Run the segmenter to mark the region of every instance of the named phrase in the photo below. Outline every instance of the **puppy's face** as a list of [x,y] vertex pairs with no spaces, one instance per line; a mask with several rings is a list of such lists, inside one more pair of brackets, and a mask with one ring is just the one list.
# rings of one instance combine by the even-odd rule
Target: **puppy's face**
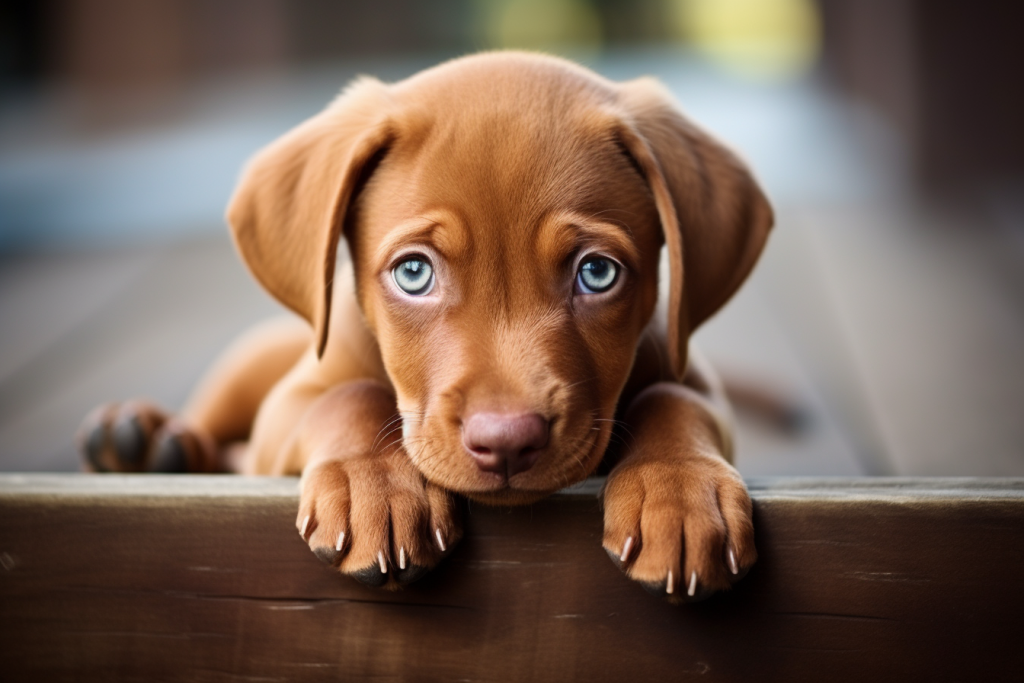
[[772,224],[771,208],[743,163],[680,114],[663,89],[647,79],[617,85],[564,60],[520,53],[492,53],[458,59],[390,86],[368,78],[357,82],[325,110],[262,150],[247,168],[227,215],[239,250],[256,277],[276,298],[312,323],[319,354],[347,353],[343,339],[328,343],[335,252],[343,231],[353,257],[359,301],[397,394],[407,452],[430,481],[480,500],[499,503],[527,502],[585,477],[596,467],[608,443],[616,404],[633,362],[637,342],[656,305],[658,251],[664,242],[669,256],[670,283],[667,307],[667,365],[676,378],[684,375],[689,334],[728,299],[753,267]]
[[617,400],[631,368],[639,336],[649,320],[656,302],[658,255],[662,240],[657,211],[646,182],[603,125],[570,107],[542,116],[506,99],[479,98],[456,110],[441,104],[400,129],[354,205],[348,228],[360,302],[397,394],[406,451],[428,480],[489,503],[521,503],[585,478],[597,466],[608,442]]

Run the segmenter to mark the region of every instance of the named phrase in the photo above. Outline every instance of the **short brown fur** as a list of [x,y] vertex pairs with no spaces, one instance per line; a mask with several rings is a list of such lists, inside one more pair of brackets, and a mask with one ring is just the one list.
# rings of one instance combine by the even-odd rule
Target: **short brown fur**
[[[710,368],[689,350],[689,335],[729,299],[756,263],[771,227],[772,210],[749,172],[737,158],[680,114],[664,90],[648,78],[619,85],[557,58],[519,53],[491,53],[458,59],[389,86],[369,78],[357,81],[326,109],[262,151],[248,166],[229,208],[228,217],[240,254],[264,288],[310,323],[266,326],[239,343],[213,369],[180,419],[140,402],[103,407],[87,418],[82,434],[91,467],[102,470],[146,469],[161,458],[191,471],[237,470],[259,474],[303,474],[297,528],[318,556],[366,582],[394,587],[436,564],[461,537],[458,496],[494,505],[528,503],[607,467],[604,547],[630,577],[677,600],[696,599],[728,586],[756,561],[749,496],[733,466],[728,404]],[[537,413],[551,426],[548,439],[533,468],[507,476],[479,470],[463,446],[463,420],[478,411]],[[589,253],[608,257],[620,265],[620,276],[605,294],[581,294],[574,286],[579,260]],[[430,260],[436,280],[428,296],[409,297],[395,285],[391,269],[411,253]],[[663,245],[669,253],[668,321],[653,321],[658,292],[658,262]],[[335,269],[335,254],[343,235],[352,265]],[[122,450],[135,442],[146,445],[127,465]]]

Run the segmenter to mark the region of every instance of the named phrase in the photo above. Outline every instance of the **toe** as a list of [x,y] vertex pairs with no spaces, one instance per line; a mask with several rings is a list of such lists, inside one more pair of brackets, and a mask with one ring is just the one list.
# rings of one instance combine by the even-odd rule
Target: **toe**
[[411,564],[432,565],[440,558],[434,543],[430,539],[430,509],[421,489],[418,493],[410,491],[395,494],[390,502],[390,516],[391,538],[390,556],[395,567],[399,569],[408,568]]
[[757,559],[752,518],[752,503],[744,486],[739,482],[729,481],[719,487],[718,495],[721,514],[725,527],[725,537],[723,550],[724,562],[729,571],[730,581],[735,582],[744,577]]
[[349,549],[349,520],[350,506],[348,481],[341,467],[322,467],[307,473],[303,480],[299,512],[296,519],[296,528],[317,557],[329,565],[339,566]]
[[151,471],[161,473],[184,473],[189,471],[189,450],[181,435],[172,433],[163,433],[157,440],[154,450],[154,456],[150,466]]
[[[674,593],[681,573],[681,557],[683,549],[683,512],[675,505],[660,505],[656,503],[645,507],[641,521],[640,536],[644,542],[629,566],[629,576],[639,582],[662,586],[666,594]],[[673,580],[668,581],[670,572]]]
[[429,572],[430,567],[418,564],[410,563],[403,569],[399,568],[394,571],[394,577],[397,582],[402,585],[408,585],[418,580],[424,576]]
[[118,404],[104,404],[91,411],[83,420],[76,434],[76,439],[83,457],[86,468],[98,472],[106,472],[117,471],[122,468],[114,453],[114,449],[111,431],[111,427],[118,414]]
[[111,426],[111,435],[115,454],[119,462],[127,469],[139,469],[144,461],[148,450],[148,436],[146,428],[139,416],[130,412],[122,411],[115,419]]
[[377,588],[385,586],[390,578],[386,572],[382,572],[377,563],[371,565],[357,569],[351,570],[346,573],[361,583],[368,586]]
[[348,536],[346,532],[348,515],[347,508],[343,495],[339,494],[318,501],[315,514],[310,517],[304,537],[312,551],[324,562],[333,566],[339,566],[349,549]]
[[627,476],[611,480],[602,496],[604,508],[604,531],[602,545],[615,564],[621,568],[627,568],[635,558],[640,544],[640,524],[641,510],[644,498],[643,489]]
[[327,565],[336,566],[340,563],[341,557],[341,552],[330,546],[318,546],[312,549],[315,556]]
[[685,561],[683,573],[688,583],[688,597],[695,597],[698,586],[702,590],[719,590],[728,588],[730,584],[728,567],[725,561],[725,526],[716,504],[698,511],[687,516],[684,533],[685,549]]
[[83,421],[78,433],[79,446],[84,457],[86,466],[97,472],[107,472],[111,470],[105,462],[105,455],[108,440],[107,417],[110,410],[106,407],[101,407],[91,412]]
[[428,530],[430,541],[443,556],[451,552],[462,536],[461,513],[458,500],[454,494],[427,482],[425,489],[429,511],[429,519]]
[[[341,572],[353,576],[369,585],[382,585],[387,582],[387,575],[380,581],[377,576],[368,581],[364,580],[367,567],[375,567],[378,574],[386,575],[393,561],[390,555],[390,515],[387,489],[381,486],[381,480],[371,478],[348,462],[346,470],[349,479],[356,482],[349,488],[349,526],[346,541],[348,550],[340,565]],[[318,516],[325,516],[318,503]]]
[[181,420],[172,418],[165,421],[152,438],[155,444],[153,456],[150,460],[149,469],[156,472],[171,473],[191,472],[198,473],[209,473],[218,471],[217,447],[214,441],[201,430],[185,423]]

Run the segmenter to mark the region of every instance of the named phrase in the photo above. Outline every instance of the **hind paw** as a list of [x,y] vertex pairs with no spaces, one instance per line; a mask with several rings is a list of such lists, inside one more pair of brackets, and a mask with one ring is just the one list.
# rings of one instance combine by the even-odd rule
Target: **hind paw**
[[83,421],[79,429],[77,439],[86,470],[96,472],[159,472],[164,473],[211,472],[216,470],[215,446],[209,437],[148,402],[136,400],[117,404],[106,404],[92,411]]

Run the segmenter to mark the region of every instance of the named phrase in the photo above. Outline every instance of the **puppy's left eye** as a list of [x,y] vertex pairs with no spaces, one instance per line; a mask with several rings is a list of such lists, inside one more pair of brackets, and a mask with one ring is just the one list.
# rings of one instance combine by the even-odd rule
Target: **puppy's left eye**
[[414,256],[400,262],[392,271],[393,278],[398,287],[406,293],[415,296],[422,296],[427,294],[432,290],[434,282],[433,270],[431,265],[424,257]]
[[610,259],[601,257],[587,258],[580,266],[576,280],[579,290],[583,293],[593,294],[607,292],[615,283],[619,273],[619,265]]

